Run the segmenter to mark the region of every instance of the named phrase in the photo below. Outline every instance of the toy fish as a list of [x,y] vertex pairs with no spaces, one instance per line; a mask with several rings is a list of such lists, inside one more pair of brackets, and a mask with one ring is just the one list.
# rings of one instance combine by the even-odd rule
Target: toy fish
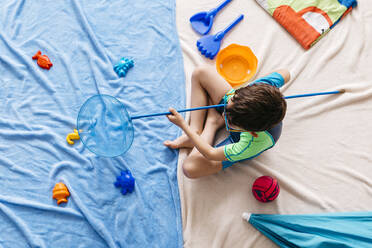
[[66,203],[68,202],[67,197],[71,195],[70,194],[66,186],[66,185],[61,182],[59,183],[57,183],[53,189],[53,198],[57,200],[57,204],[59,205],[61,203]]
[[80,138],[78,131],[75,129],[74,128],[74,133],[70,133],[67,135],[66,140],[69,143],[67,144],[73,145],[74,143],[73,139],[74,140],[79,140]]
[[38,51],[32,58],[33,60],[37,60],[37,64],[41,67],[45,69],[49,70],[53,65],[49,58],[45,55],[41,55],[41,51]]

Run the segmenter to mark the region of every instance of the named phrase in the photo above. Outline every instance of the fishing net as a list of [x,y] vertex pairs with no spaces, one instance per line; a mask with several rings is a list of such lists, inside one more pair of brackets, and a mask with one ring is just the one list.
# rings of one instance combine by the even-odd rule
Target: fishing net
[[110,157],[118,156],[124,154],[130,147],[133,141],[134,136],[134,132],[131,118],[126,110],[125,106],[116,98],[108,95],[96,95],[91,97],[84,103],[79,112],[77,120],[77,126],[81,140],[88,149],[99,156]]

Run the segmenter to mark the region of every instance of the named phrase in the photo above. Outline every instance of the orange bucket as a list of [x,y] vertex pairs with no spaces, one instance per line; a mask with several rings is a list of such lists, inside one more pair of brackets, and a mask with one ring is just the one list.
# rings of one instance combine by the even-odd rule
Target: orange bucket
[[249,47],[235,44],[232,44],[220,51],[217,56],[216,62],[217,72],[233,87],[238,86],[250,80],[256,73],[258,60]]

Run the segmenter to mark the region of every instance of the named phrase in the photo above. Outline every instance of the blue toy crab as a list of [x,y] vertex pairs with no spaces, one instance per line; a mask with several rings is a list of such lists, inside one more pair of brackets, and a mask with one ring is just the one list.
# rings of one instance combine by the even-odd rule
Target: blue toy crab
[[131,59],[123,57],[124,58],[121,58],[119,62],[115,64],[113,68],[115,72],[116,72],[119,77],[125,77],[129,69],[133,67],[134,65],[134,61]]
[[130,171],[128,170],[123,170],[125,171],[121,171],[121,175],[117,177],[117,179],[115,183],[114,182],[115,187],[121,187],[121,192],[124,196],[127,192],[132,193],[134,189],[135,181]]

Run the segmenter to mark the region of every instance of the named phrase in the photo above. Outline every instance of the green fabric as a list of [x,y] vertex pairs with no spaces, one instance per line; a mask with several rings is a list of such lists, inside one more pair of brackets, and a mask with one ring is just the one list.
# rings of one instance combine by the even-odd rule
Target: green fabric
[[344,5],[340,4],[341,3],[337,0],[305,0],[307,1],[301,0],[296,0],[298,1],[290,0],[268,0],[267,2],[268,6],[268,10],[271,15],[273,15],[273,13],[277,7],[284,5],[286,5],[290,6],[297,12],[309,7],[316,7],[326,12],[329,17],[332,21],[334,23],[342,16],[347,9],[348,8]]
[[[224,100],[224,101],[228,102],[234,95],[235,91],[235,89],[232,89],[230,90],[225,94],[223,98]],[[232,95],[229,95],[230,94]]]
[[248,159],[255,157],[262,153],[264,151],[274,146],[275,143],[271,135],[266,131],[256,132],[259,137],[255,137],[249,132],[243,132],[240,134],[240,138],[239,142],[231,144],[225,146],[224,153],[227,159],[232,162]]

